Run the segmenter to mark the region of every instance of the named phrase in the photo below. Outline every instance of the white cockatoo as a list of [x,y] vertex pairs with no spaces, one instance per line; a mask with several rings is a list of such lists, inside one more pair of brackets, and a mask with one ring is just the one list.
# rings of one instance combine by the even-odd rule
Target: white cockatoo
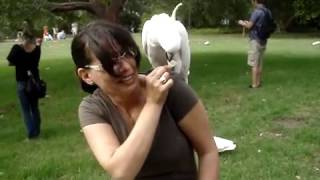
[[176,12],[179,7],[183,5],[180,2],[174,9],[172,13],[171,17],[165,13],[155,15],[149,20],[145,21],[142,31],[142,45],[145,52],[147,56],[149,61],[153,67],[156,67],[169,64],[169,65],[174,66],[174,72],[182,76],[186,82],[188,82],[188,78],[190,63],[190,48],[189,44],[188,35],[186,29],[182,23],[176,20]]

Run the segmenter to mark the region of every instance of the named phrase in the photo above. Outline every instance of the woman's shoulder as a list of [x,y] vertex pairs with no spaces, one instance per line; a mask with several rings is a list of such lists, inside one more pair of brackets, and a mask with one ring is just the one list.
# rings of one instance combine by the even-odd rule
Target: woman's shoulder
[[18,48],[22,48],[22,44],[18,43],[17,43],[13,45],[13,47]]
[[83,98],[80,104],[80,106],[85,106],[90,107],[92,108],[96,106],[94,105],[98,105],[99,106],[102,102],[103,104],[103,98],[100,92],[100,89],[96,89],[93,93],[88,95]]
[[12,47],[13,50],[22,50],[23,48],[21,44],[14,44]]
[[178,93],[178,92],[187,88],[190,88],[188,84],[184,81],[183,77],[178,74],[174,73],[172,73],[171,78],[173,79],[174,83],[171,89],[175,92]]
[[79,111],[88,111],[106,115],[111,113],[111,115],[114,107],[110,99],[109,98],[104,96],[102,90],[98,88],[91,94],[90,94],[83,98],[79,106]]
[[166,104],[175,120],[178,122],[195,106],[198,101],[198,98],[194,90],[185,82],[181,76],[177,75],[173,75],[172,77],[174,81],[174,85],[170,88],[166,103]]
[[78,112],[79,114],[79,118],[81,127],[83,127],[87,125],[98,123],[109,123],[108,118],[110,115],[110,107],[109,103],[106,102],[99,92],[98,88],[94,93],[87,96],[83,98],[79,106]]

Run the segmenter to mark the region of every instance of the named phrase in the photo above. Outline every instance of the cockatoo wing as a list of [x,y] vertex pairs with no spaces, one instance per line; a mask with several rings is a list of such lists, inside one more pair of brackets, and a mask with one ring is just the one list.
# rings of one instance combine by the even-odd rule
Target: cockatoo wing
[[148,55],[148,49],[147,51],[148,47],[147,49],[148,43],[148,39],[147,41],[148,37],[148,32],[150,32],[150,20],[148,20],[144,23],[142,31],[142,45],[144,52],[145,50],[146,55]]

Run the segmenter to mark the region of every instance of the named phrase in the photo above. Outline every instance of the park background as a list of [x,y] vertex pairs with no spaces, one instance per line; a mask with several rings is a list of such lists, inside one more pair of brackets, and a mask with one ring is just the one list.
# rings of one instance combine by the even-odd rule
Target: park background
[[[237,145],[237,150],[220,154],[221,179],[239,180],[257,179],[261,180],[278,179],[288,180],[297,179],[314,180],[320,178],[320,82],[320,46],[313,46],[312,43],[320,40],[319,25],[319,0],[296,0],[268,1],[279,28],[269,41],[264,66],[263,87],[257,90],[249,89],[250,72],[246,64],[247,44],[247,35],[243,36],[241,28],[235,24],[237,19],[246,19],[250,14],[250,0],[186,0],[177,13],[178,19],[182,21],[188,29],[192,54],[190,84],[202,99],[208,111],[211,126],[216,135],[233,140]],[[0,80],[0,179],[8,180],[69,179],[93,180],[108,179],[108,175],[101,169],[88,148],[79,127],[77,112],[78,104],[86,94],[80,90],[70,54],[71,35],[65,40],[43,42],[40,68],[41,76],[48,82],[48,97],[40,100],[40,108],[43,121],[41,137],[35,141],[25,141],[25,128],[20,114],[13,68],[8,66],[6,57],[15,41],[17,30],[26,28],[32,31],[38,36],[42,36],[42,28],[45,24],[50,27],[57,26],[70,34],[71,22],[78,22],[80,27],[97,18],[102,18],[122,24],[132,31],[137,43],[141,46],[141,28],[144,22],[156,13],[165,12],[170,14],[173,8],[179,1],[169,0],[165,1],[155,0],[102,1],[94,0],[81,2],[95,3],[100,2],[106,9],[116,2],[123,5],[118,18],[105,15],[98,16],[84,11],[74,11],[62,12],[51,7],[68,7],[50,1],[38,0],[23,0],[17,1],[1,0],[0,23]],[[151,68],[143,56],[141,72]],[[68,1],[54,1],[60,3],[75,3]],[[24,27],[24,21],[29,23]]]

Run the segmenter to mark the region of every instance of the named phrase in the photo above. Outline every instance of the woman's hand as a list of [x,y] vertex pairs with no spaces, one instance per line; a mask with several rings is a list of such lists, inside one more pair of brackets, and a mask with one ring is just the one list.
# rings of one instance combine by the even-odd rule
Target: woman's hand
[[168,92],[170,88],[173,84],[173,81],[170,76],[171,70],[169,66],[160,66],[156,68],[150,73],[145,77],[146,83],[146,100],[147,104],[148,102],[157,104],[161,105],[165,102]]
[[42,39],[40,38],[36,38],[36,44],[37,46],[41,46],[42,42]]

